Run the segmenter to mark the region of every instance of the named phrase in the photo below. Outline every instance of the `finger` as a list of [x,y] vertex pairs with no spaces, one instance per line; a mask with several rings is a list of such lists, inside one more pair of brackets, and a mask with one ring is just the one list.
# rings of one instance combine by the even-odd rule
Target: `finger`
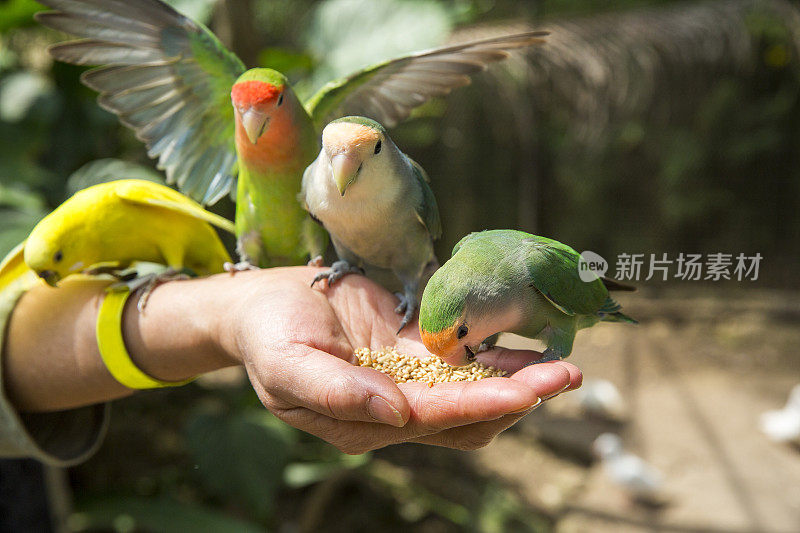
[[[488,421],[475,423],[449,429],[438,433],[426,435],[413,439],[414,442],[465,450],[473,450],[487,445],[500,433],[542,404],[538,404],[520,413],[509,414],[497,419]],[[575,365],[561,361],[528,366],[511,376],[509,380],[521,380],[535,390],[544,399],[550,399],[565,391],[580,387],[582,379],[582,372]]]
[[280,369],[248,365],[248,374],[262,385],[264,392],[292,406],[300,406],[334,419],[356,421],[379,422],[399,427],[405,425],[410,415],[410,408],[407,399],[390,377],[372,369],[352,365],[338,357],[309,346],[292,344],[285,347]]
[[510,427],[539,406],[541,402],[535,406],[519,414],[509,414],[495,420],[480,422],[453,428],[437,433],[414,438],[411,442],[445,447],[463,450],[473,450],[481,448],[492,442],[497,435]]
[[408,399],[411,409],[410,423],[422,433],[428,434],[450,428],[480,421],[493,420],[509,413],[527,410],[539,402],[539,396],[536,390],[522,380],[511,380],[504,378],[487,378],[472,382],[453,382],[437,383],[431,387],[424,383],[412,382],[403,383],[399,386]]
[[557,361],[552,364],[559,365],[566,369],[570,376],[569,380],[570,384],[566,391],[576,390],[581,387],[582,383],[583,376],[582,371],[578,367],[571,363],[564,361]]
[[550,398],[568,389],[572,386],[573,380],[580,382],[581,376],[580,370],[576,367],[568,363],[558,362],[550,362],[533,365],[530,365],[509,376],[510,380],[518,380],[535,390],[540,397],[544,399]]
[[527,350],[513,349],[501,347],[496,347],[478,354],[476,359],[486,366],[494,366],[510,373],[514,373],[520,370],[534,361],[542,357],[542,353],[534,350]]
[[540,402],[538,396],[526,385],[518,381],[501,378],[490,378],[474,382],[442,383],[431,387],[423,383],[406,383],[399,385],[407,396],[411,411],[408,423],[401,428],[382,424],[337,420],[305,408],[283,409],[273,409],[276,415],[287,423],[324,439],[346,453],[362,453],[369,450],[439,432],[450,428],[498,418],[515,411],[528,411]]

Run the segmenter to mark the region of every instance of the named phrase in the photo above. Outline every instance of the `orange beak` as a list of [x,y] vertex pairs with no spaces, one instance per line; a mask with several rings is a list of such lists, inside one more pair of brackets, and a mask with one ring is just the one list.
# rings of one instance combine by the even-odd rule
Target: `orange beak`
[[456,324],[438,332],[429,332],[424,330],[420,326],[420,333],[422,341],[426,348],[432,353],[438,356],[450,364],[457,366],[463,365],[466,357],[459,351],[458,340],[456,334]]

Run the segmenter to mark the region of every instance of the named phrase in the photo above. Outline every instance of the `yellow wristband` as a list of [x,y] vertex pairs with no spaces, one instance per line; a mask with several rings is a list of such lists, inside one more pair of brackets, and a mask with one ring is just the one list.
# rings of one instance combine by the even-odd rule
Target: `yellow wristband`
[[191,382],[194,378],[178,382],[168,382],[155,379],[142,372],[132,361],[125,346],[122,334],[122,316],[126,301],[130,294],[127,288],[123,290],[108,290],[100,307],[96,327],[96,337],[99,350],[104,364],[114,378],[123,385],[132,389],[146,389],[177,386],[181,386]]

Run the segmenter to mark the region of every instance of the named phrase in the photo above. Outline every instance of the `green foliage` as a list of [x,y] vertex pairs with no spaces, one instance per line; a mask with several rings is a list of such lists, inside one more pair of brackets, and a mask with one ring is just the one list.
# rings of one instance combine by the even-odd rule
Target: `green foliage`
[[208,488],[219,497],[226,497],[241,501],[256,516],[263,520],[270,515],[290,452],[295,440],[295,432],[264,410],[256,408],[248,408],[240,411],[230,412],[217,412],[197,411],[191,415],[186,429],[187,441],[196,462],[197,473]]
[[139,179],[164,184],[164,179],[163,175],[149,167],[113,158],[106,158],[92,161],[84,165],[69,176],[66,186],[69,196],[80,190],[98,184],[121,179]]
[[155,531],[162,533],[206,532],[211,533],[256,533],[264,530],[258,525],[230,517],[223,513],[199,506],[186,504],[167,498],[145,498],[116,496],[85,499],[77,504],[78,511],[70,516],[68,524],[70,531],[116,531],[121,533],[137,531]]
[[0,256],[2,256],[25,239],[38,221],[46,215],[47,211],[41,199],[38,195],[22,190],[8,187],[0,183],[0,217],[3,221],[0,231]]
[[452,29],[452,13],[444,3],[427,0],[386,0],[379,2],[371,0],[330,0],[321,3],[315,11],[310,24],[304,35],[304,45],[315,56],[316,64],[311,85],[315,90],[330,80],[337,79],[354,71],[407,52],[434,47],[443,43]]
[[33,22],[33,14],[41,10],[42,6],[34,0],[6,0],[0,8],[0,34],[9,30],[34,23]]

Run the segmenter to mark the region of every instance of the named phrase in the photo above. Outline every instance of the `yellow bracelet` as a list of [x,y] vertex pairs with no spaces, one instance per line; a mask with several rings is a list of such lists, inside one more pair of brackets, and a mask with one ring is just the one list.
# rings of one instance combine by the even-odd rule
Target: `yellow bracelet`
[[96,337],[99,350],[104,364],[113,377],[121,384],[132,389],[146,389],[166,387],[181,386],[191,382],[194,378],[178,382],[168,382],[155,379],[142,372],[132,361],[125,346],[122,334],[122,316],[125,305],[130,293],[127,289],[121,290],[108,290],[100,307],[96,327]]

